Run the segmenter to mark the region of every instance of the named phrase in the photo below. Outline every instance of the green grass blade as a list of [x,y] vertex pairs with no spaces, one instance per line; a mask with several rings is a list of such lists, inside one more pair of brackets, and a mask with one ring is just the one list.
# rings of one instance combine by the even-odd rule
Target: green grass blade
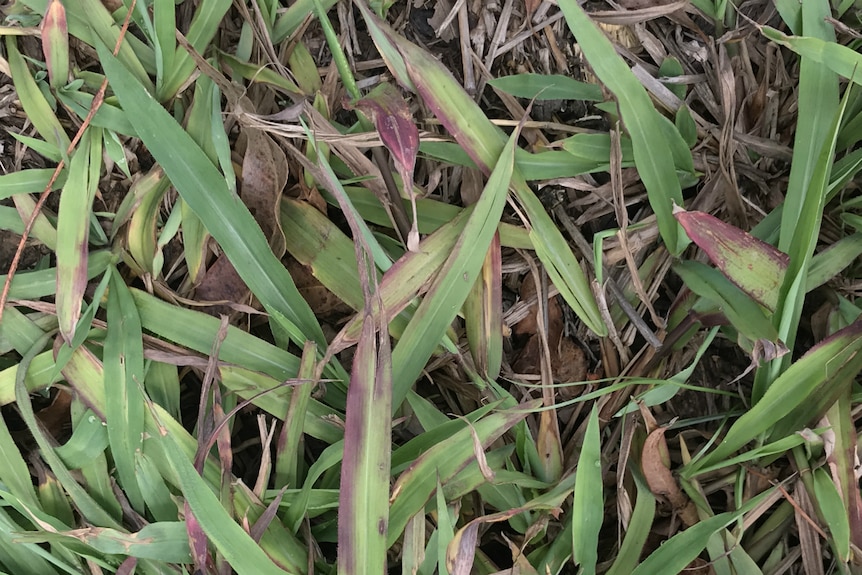
[[647,190],[650,204],[656,214],[661,235],[666,245],[673,254],[678,255],[686,245],[686,239],[672,215],[673,204],[683,206],[681,187],[671,156],[667,153],[672,147],[661,124],[662,119],[652,104],[646,91],[616,51],[605,35],[590,19],[580,6],[573,0],[560,1],[560,7],[586,58],[596,75],[617,98],[622,119],[632,140],[635,162],[640,176]]
[[496,78],[487,82],[492,86],[509,94],[523,98],[542,100],[552,100],[556,99],[571,100],[602,101],[603,97],[600,86],[578,81],[567,76],[525,73]]
[[112,275],[107,304],[108,333],[104,345],[104,360],[106,408],[105,415],[111,451],[120,482],[132,506],[140,513],[144,513],[144,500],[137,481],[136,468],[136,453],[142,450],[144,426],[144,398],[141,391],[144,379],[143,336],[140,318],[129,290],[119,272],[115,270]]
[[[49,182],[54,170],[53,168],[46,168],[42,169],[25,169],[11,173],[0,175],[0,199],[5,199],[18,194],[28,194],[41,192]],[[65,182],[67,171],[63,170],[52,186],[53,190],[59,189]]]
[[594,405],[590,415],[578,463],[572,511],[573,517],[572,544],[574,560],[580,567],[580,572],[586,575],[596,574],[599,536],[604,516],[604,505],[602,475],[601,446],[597,406]]
[[698,463],[696,469],[724,460],[747,443],[776,425],[771,435],[773,439],[779,439],[809,424],[814,417],[829,407],[841,390],[852,381],[862,366],[862,319],[831,336],[814,347],[789,367],[766,391],[762,399],[735,422],[717,448]]
[[653,575],[659,573],[681,573],[704,549],[712,536],[734,521],[742,513],[738,512],[732,513],[728,512],[707,519],[681,532],[662,544],[660,548],[649,556],[632,571],[632,575]]
[[[103,46],[99,46],[100,57],[113,87],[141,138],[183,198],[200,218],[208,230],[219,243],[244,281],[265,307],[278,311],[298,328],[306,338],[314,340],[322,347],[326,346],[325,338],[314,314],[296,288],[290,275],[273,253],[258,224],[238,197],[230,194],[224,179],[200,148],[176,122],[144,89],[128,71]],[[305,341],[296,341],[300,346]]]
[[629,575],[636,567],[645,542],[655,518],[656,500],[638,471],[633,471],[634,481],[637,487],[637,497],[625,536],[619,550],[617,557],[607,575]]
[[16,92],[27,117],[42,137],[50,146],[55,147],[60,154],[65,154],[71,141],[44,96],[38,87],[17,47],[17,39],[12,36],[6,36],[6,50],[10,72],[14,83]]
[[504,149],[494,170],[462,233],[452,251],[392,353],[394,386],[392,404],[395,408],[400,405],[466,299],[480,272],[484,259],[501,217],[514,167],[514,150],[519,131],[516,130]]
[[367,312],[354,359],[347,399],[344,446],[339,499],[338,530],[338,564],[340,572],[360,574],[377,574],[386,568],[389,480],[391,452],[391,423],[392,367],[388,335],[383,324],[379,334],[376,323]]
[[76,324],[80,315],[84,292],[87,285],[88,243],[92,205],[97,187],[101,165],[101,135],[99,129],[89,128],[85,132],[70,162],[69,175],[60,200],[57,229],[58,243],[56,252],[57,258],[57,312],[61,333],[67,342],[72,341]]
[[[231,0],[203,0],[197,4],[194,16],[186,37],[190,45],[199,53],[203,53],[217,31],[220,23],[231,5]],[[167,70],[164,82],[156,91],[156,96],[159,101],[166,101],[173,97],[179,89],[186,81],[195,69],[195,64],[190,54],[182,47],[178,47],[175,54],[171,60],[171,67]],[[159,38],[165,44],[169,44],[165,39]]]

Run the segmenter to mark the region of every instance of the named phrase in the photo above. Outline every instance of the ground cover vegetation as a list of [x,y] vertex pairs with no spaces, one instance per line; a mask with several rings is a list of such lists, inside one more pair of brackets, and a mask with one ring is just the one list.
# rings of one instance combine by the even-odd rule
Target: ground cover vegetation
[[858,300],[862,223],[857,175],[862,166],[861,7],[852,0],[539,1],[355,0],[15,0],[0,7],[1,228],[0,383],[0,572],[18,575],[59,573],[406,573],[810,574],[862,572],[862,506],[858,444],[862,326]]

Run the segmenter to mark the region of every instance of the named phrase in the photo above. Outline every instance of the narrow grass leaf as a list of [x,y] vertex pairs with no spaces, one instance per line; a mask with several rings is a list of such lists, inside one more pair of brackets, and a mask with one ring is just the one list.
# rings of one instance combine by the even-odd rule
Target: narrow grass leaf
[[4,461],[0,469],[0,481],[12,495],[27,505],[35,507],[39,506],[33,486],[29,469],[7,427],[5,417],[0,417],[0,460]]
[[740,516],[741,512],[720,514],[705,520],[681,532],[662,544],[660,548],[650,555],[631,572],[632,575],[652,575],[656,573],[682,573],[689,565],[706,547],[711,537],[720,530],[733,522]]
[[810,495],[816,503],[829,529],[832,544],[838,555],[838,560],[843,563],[847,563],[851,559],[850,538],[850,527],[848,515],[848,510],[843,501],[841,495],[826,470],[822,467],[814,470],[813,475],[814,493]]
[[580,6],[573,0],[560,1],[560,7],[586,58],[596,75],[617,98],[621,117],[632,140],[635,164],[647,190],[651,207],[656,214],[661,235],[668,249],[675,255],[679,254],[685,246],[685,240],[672,216],[673,205],[683,205],[682,192],[672,158],[667,152],[672,146],[665,136],[661,117],[652,104],[646,91],[616,51],[606,36],[590,19]]
[[15,349],[21,356],[34,345],[44,335],[44,329],[41,328],[18,308],[9,306],[4,310],[3,321],[0,325],[0,352],[5,354]]
[[219,52],[218,56],[220,61],[228,66],[241,76],[249,81],[269,84],[279,89],[289,95],[304,97],[305,95],[297,85],[288,79],[281,76],[277,73],[267,67],[244,61],[228,53]]
[[467,297],[481,270],[484,259],[501,217],[514,167],[514,150],[519,130],[515,130],[500,158],[452,251],[393,351],[393,408],[400,405]]
[[379,573],[386,568],[387,533],[389,509],[388,496],[389,492],[392,368],[388,333],[377,334],[377,323],[366,313],[361,336],[355,353],[347,399],[344,445],[344,456],[341,473],[338,522],[338,570],[347,573]]
[[155,168],[134,182],[129,192],[137,197],[137,206],[132,214],[126,229],[126,235],[129,254],[144,272],[157,276],[161,270],[156,268],[156,256],[159,250],[156,234],[162,199],[169,187],[170,183],[161,169]]
[[773,439],[779,439],[807,425],[821,408],[825,410],[835,398],[835,394],[851,382],[862,366],[862,320],[858,320],[852,324],[820,342],[790,366],[766,391],[762,399],[735,422],[716,449],[697,464],[694,469],[723,461],[744,445],[780,422],[784,429],[776,428],[772,433]]
[[778,341],[778,334],[769,318],[758,304],[717,270],[695,261],[683,261],[674,265],[674,270],[694,293],[709,300],[718,306],[733,326],[752,341],[762,339]]
[[[135,289],[129,289],[140,317],[143,329],[155,334],[160,337],[203,354],[209,353],[219,328],[219,320],[202,312],[171,305],[145,292]],[[295,378],[299,365],[299,359],[290,353],[233,326],[229,326],[227,335],[220,350],[220,360],[264,373],[279,380]]]
[[463,310],[466,335],[471,355],[480,374],[487,379],[496,380],[499,375],[502,363],[503,350],[502,287],[502,263],[499,233],[494,236],[477,280],[464,303]]
[[[164,90],[168,76],[174,68],[177,54],[176,47],[176,4],[170,0],[154,0],[151,10],[152,19],[151,32],[153,39],[153,46],[156,64],[156,89],[159,93]],[[150,15],[145,5],[139,4],[135,6],[139,12],[144,14],[141,19],[149,23]]]
[[[315,0],[297,0],[281,13],[271,31],[273,43],[278,44],[299,29],[310,15],[314,13]],[[336,0],[319,0],[320,9],[327,11],[338,2]]]
[[492,86],[506,93],[522,98],[542,100],[570,100],[601,101],[603,97],[601,87],[597,85],[578,81],[568,76],[525,73],[491,79],[488,83]]
[[18,98],[28,118],[45,141],[60,154],[65,154],[70,143],[70,139],[42,93],[39,89],[17,47],[17,39],[13,36],[6,36],[6,51],[9,68]]
[[634,481],[637,488],[637,496],[634,509],[631,515],[626,533],[616,558],[607,575],[629,575],[635,569],[654,520],[656,507],[656,500],[638,471],[633,471]]
[[[325,338],[313,312],[297,290],[289,273],[273,254],[258,224],[238,197],[230,194],[224,179],[202,151],[172,117],[153,99],[137,81],[101,44],[98,49],[105,69],[113,87],[141,138],[183,198],[200,218],[208,230],[219,243],[242,278],[265,307],[276,310],[295,325],[306,337],[325,347]],[[296,342],[303,346],[304,340]]]
[[[38,193],[42,191],[48,183],[54,172],[54,168],[45,168],[41,169],[35,168],[33,169],[26,169],[2,175],[0,175],[0,199],[5,199],[18,194],[27,194]],[[57,180],[52,184],[52,190],[59,189],[65,182],[67,171],[63,170]]]
[[74,430],[71,438],[64,444],[56,448],[56,453],[70,469],[79,469],[98,457],[107,448],[109,443],[106,429],[102,422],[92,410],[86,409],[74,423]]
[[806,282],[806,292],[809,292],[833,279],[862,254],[862,233],[857,232],[842,238],[825,249],[812,257],[807,273]]
[[[217,31],[224,16],[231,5],[231,0],[203,0],[196,5],[196,10],[186,36],[189,43],[198,53],[203,53]],[[189,77],[195,69],[195,64],[190,54],[182,47],[178,47],[175,54],[170,62],[170,68],[166,70],[166,76],[162,85],[157,87],[156,94],[157,99],[163,102],[172,98]]]
[[144,380],[143,336],[140,318],[128,288],[119,272],[112,273],[107,305],[108,334],[104,344],[104,360],[106,408],[105,415],[109,440],[120,483],[133,507],[140,513],[144,513],[144,500],[137,481],[136,466],[136,456],[142,449],[144,426],[144,398],[141,390]]
[[299,371],[297,376],[300,381],[297,385],[293,386],[289,405],[276,450],[275,475],[275,487],[299,485],[299,471],[302,465],[302,439],[306,423],[306,418],[312,391],[315,386],[314,375],[316,348],[314,342],[307,342],[303,350]]
[[75,326],[79,319],[87,278],[89,225],[93,201],[98,184],[98,172],[101,167],[101,135],[99,130],[91,127],[86,130],[77,149],[73,154],[69,167],[69,177],[61,195],[57,227],[58,243],[56,252],[57,258],[57,312],[61,334],[69,344],[73,339]]
[[104,554],[135,557],[145,559],[152,559],[172,563],[190,563],[188,543],[185,537],[185,525],[181,522],[159,522],[148,524],[135,533],[126,533],[113,529],[94,527],[89,527],[51,534],[44,533],[20,536],[22,541],[37,543],[68,543],[70,539],[84,544],[93,550]]
[[580,572],[589,575],[595,574],[598,558],[598,548],[599,534],[604,516],[604,505],[602,475],[601,448],[597,407],[594,405],[589,418],[581,452],[578,459],[577,471],[572,509],[573,519],[572,541],[574,561],[580,566]]

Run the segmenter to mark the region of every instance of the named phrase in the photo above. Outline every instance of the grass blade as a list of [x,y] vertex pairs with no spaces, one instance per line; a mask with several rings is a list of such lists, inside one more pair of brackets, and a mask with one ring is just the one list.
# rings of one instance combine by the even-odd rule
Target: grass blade
[[599,534],[604,516],[604,505],[602,475],[601,448],[597,407],[594,405],[590,415],[578,463],[572,511],[573,517],[572,539],[574,560],[580,567],[580,572],[586,575],[596,574]]
[[672,159],[667,150],[673,149],[661,124],[663,120],[652,104],[646,91],[616,51],[605,35],[590,19],[580,6],[574,0],[562,0],[560,7],[586,58],[596,75],[617,98],[621,117],[632,140],[635,162],[640,176],[647,190],[650,203],[657,217],[659,229],[665,244],[673,254],[678,255],[686,245],[685,235],[679,233],[679,228],[672,215],[673,204],[683,206],[682,192]]
[[88,244],[92,205],[98,185],[101,162],[101,131],[91,127],[84,132],[78,148],[73,154],[69,167],[69,175],[60,200],[57,229],[58,243],[56,252],[57,258],[57,312],[61,334],[69,344],[73,340],[76,323],[80,316],[84,292],[87,286]]
[[[277,311],[294,324],[304,337],[315,341],[321,346],[326,347],[325,338],[314,314],[297,290],[289,273],[273,254],[258,224],[237,196],[230,194],[224,179],[202,151],[179,125],[145,90],[137,81],[103,45],[99,45],[98,50],[108,77],[136,130],[183,198],[201,219],[206,227],[219,243],[244,281],[265,307]],[[304,345],[304,340],[297,339],[296,344]]]
[[144,513],[144,500],[137,480],[136,467],[136,454],[142,450],[144,426],[144,397],[141,391],[144,380],[143,336],[140,318],[128,288],[119,272],[113,270],[107,304],[108,331],[104,346],[104,360],[106,408],[105,415],[111,450],[120,482],[132,506],[140,513]]
[[400,405],[467,297],[477,278],[501,217],[514,167],[514,152],[519,130],[515,130],[504,150],[462,233],[448,258],[393,351],[393,376],[394,386],[392,403],[395,408]]

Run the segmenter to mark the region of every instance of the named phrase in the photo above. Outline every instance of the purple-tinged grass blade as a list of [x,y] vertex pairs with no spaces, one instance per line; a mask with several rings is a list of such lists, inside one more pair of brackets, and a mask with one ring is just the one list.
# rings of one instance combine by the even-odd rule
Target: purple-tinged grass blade
[[50,86],[55,89],[59,89],[66,84],[69,70],[69,42],[65,8],[59,0],[52,0],[46,11],[42,24],[41,36],[43,52],[45,57]]
[[[474,162],[485,174],[489,174],[497,163],[506,142],[506,135],[490,121],[444,66],[428,53],[397,34],[383,22],[373,15],[361,1],[356,4],[362,13],[376,46],[399,83],[418,94]],[[591,330],[600,336],[606,335],[607,331],[586,277],[562,235],[524,179],[516,165],[509,185],[529,221],[530,238],[542,263],[546,266],[550,277],[566,301]]]
[[339,500],[338,539],[338,566],[341,573],[379,573],[385,570],[389,513],[389,494],[392,369],[389,336],[385,329],[380,330],[367,311],[354,360],[347,400],[344,447]]
[[419,135],[418,130],[413,120],[407,103],[395,87],[388,83],[381,83],[362,99],[348,105],[348,109],[355,108],[363,112],[372,119],[383,143],[390,152],[401,174],[410,173],[411,177],[405,180],[405,187],[412,181],[412,176],[419,147]]
[[779,294],[789,262],[789,256],[742,230],[704,212],[686,211],[677,207],[674,215],[693,242],[699,246],[708,256],[712,262],[727,278],[755,300],[771,311],[775,310],[778,303]]
[[57,227],[57,292],[56,301],[60,332],[67,343],[72,342],[76,325],[80,316],[83,298],[87,283],[88,243],[92,205],[99,179],[102,157],[101,136],[97,128],[90,127],[85,131],[78,148],[73,154],[69,167],[69,176],[61,194]]

